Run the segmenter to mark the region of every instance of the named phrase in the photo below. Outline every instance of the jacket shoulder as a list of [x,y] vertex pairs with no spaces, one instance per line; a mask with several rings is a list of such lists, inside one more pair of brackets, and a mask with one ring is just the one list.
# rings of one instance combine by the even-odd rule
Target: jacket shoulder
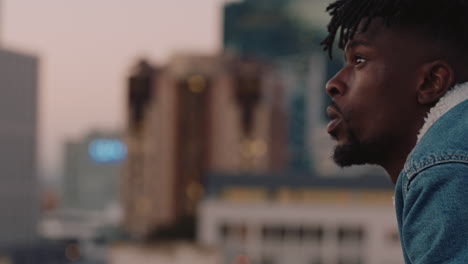
[[468,163],[468,100],[465,101],[456,106],[441,117],[431,126],[424,136],[409,155],[404,167],[405,174],[410,179],[423,170],[439,164],[448,163]]

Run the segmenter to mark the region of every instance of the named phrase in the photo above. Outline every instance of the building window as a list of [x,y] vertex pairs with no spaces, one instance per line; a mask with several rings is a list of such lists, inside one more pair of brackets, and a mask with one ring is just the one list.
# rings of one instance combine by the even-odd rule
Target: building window
[[355,243],[362,244],[363,241],[365,237],[365,233],[362,227],[358,226],[348,226],[344,227],[339,227],[337,230],[337,238],[339,243],[344,243],[351,242]]
[[306,226],[308,227],[304,227],[304,231],[303,240],[306,241],[311,242],[315,242],[319,243],[322,241],[324,232],[323,227],[319,226]]
[[222,242],[223,241],[230,240],[234,240],[241,241],[242,242],[246,240],[247,228],[245,224],[231,223],[223,223],[219,228],[219,234]]
[[264,241],[283,241],[285,238],[286,232],[286,228],[283,226],[277,225],[279,226],[264,226],[262,229],[262,237]]
[[285,240],[292,241],[302,241],[304,236],[304,228],[300,227],[286,227],[285,230]]
[[275,225],[270,226],[264,226],[262,229],[262,237],[264,241],[283,241],[285,240],[290,241],[313,242],[319,243],[322,241],[324,232],[323,227],[319,226],[291,226]]
[[220,237],[222,241],[226,240],[228,236],[228,225],[224,223],[225,224],[223,224],[219,227],[219,231]]

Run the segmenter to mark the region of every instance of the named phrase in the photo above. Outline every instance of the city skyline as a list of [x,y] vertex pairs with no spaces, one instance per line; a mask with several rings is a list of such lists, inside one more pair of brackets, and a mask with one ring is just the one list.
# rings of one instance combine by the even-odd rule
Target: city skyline
[[[107,0],[96,2],[90,0],[67,2],[56,0],[46,0],[38,2],[32,2],[24,0],[3,0],[0,4],[0,47],[34,55],[39,57],[39,149],[38,156],[40,173],[43,179],[60,179],[62,175],[63,145],[64,141],[80,138],[91,130],[114,131],[125,127],[125,77],[135,61],[144,57],[157,64],[163,64],[176,53],[215,54],[222,51],[222,7],[225,2],[236,2],[231,0],[207,0],[194,2],[186,0],[168,1],[140,1],[136,4],[128,0],[113,1]],[[297,14],[311,23],[323,23],[327,15],[324,11],[327,0],[318,0],[308,2],[299,0],[293,12],[303,10]],[[312,4],[317,4],[317,8],[309,9],[301,7]],[[310,16],[305,16],[305,9],[312,10]]]

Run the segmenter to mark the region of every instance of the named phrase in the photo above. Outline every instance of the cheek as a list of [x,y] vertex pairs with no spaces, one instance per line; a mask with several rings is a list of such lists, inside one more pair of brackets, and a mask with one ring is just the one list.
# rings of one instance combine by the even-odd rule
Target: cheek
[[377,137],[384,136],[403,125],[405,117],[409,114],[414,97],[411,93],[411,89],[414,89],[416,83],[411,71],[395,67],[388,67],[374,63],[354,74],[351,79],[346,108],[349,120],[348,125],[350,130],[354,132],[359,139],[364,140],[371,140]]
[[398,103],[394,101],[392,94],[385,91],[389,89],[388,83],[381,81],[381,79],[374,78],[365,82],[361,85],[359,90],[357,89],[349,94],[350,103],[347,108],[349,123],[349,128],[355,133],[357,137],[363,140],[366,138],[373,137],[374,134],[378,134],[380,130],[385,129],[391,115]]

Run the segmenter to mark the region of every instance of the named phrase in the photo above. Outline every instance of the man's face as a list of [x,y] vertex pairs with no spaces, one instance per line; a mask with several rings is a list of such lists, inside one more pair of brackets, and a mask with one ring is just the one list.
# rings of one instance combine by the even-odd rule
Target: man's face
[[326,92],[332,97],[333,101],[327,111],[331,121],[326,129],[337,141],[334,156],[335,162],[341,166],[370,163],[382,165],[387,162],[393,151],[398,151],[399,145],[406,144],[416,138],[416,135],[409,134],[408,127],[413,127],[418,104],[416,89],[421,81],[420,67],[425,57],[420,47],[421,41],[400,30],[385,28],[379,19],[374,19],[367,31],[363,32],[358,31],[345,47],[345,66],[326,84]]

